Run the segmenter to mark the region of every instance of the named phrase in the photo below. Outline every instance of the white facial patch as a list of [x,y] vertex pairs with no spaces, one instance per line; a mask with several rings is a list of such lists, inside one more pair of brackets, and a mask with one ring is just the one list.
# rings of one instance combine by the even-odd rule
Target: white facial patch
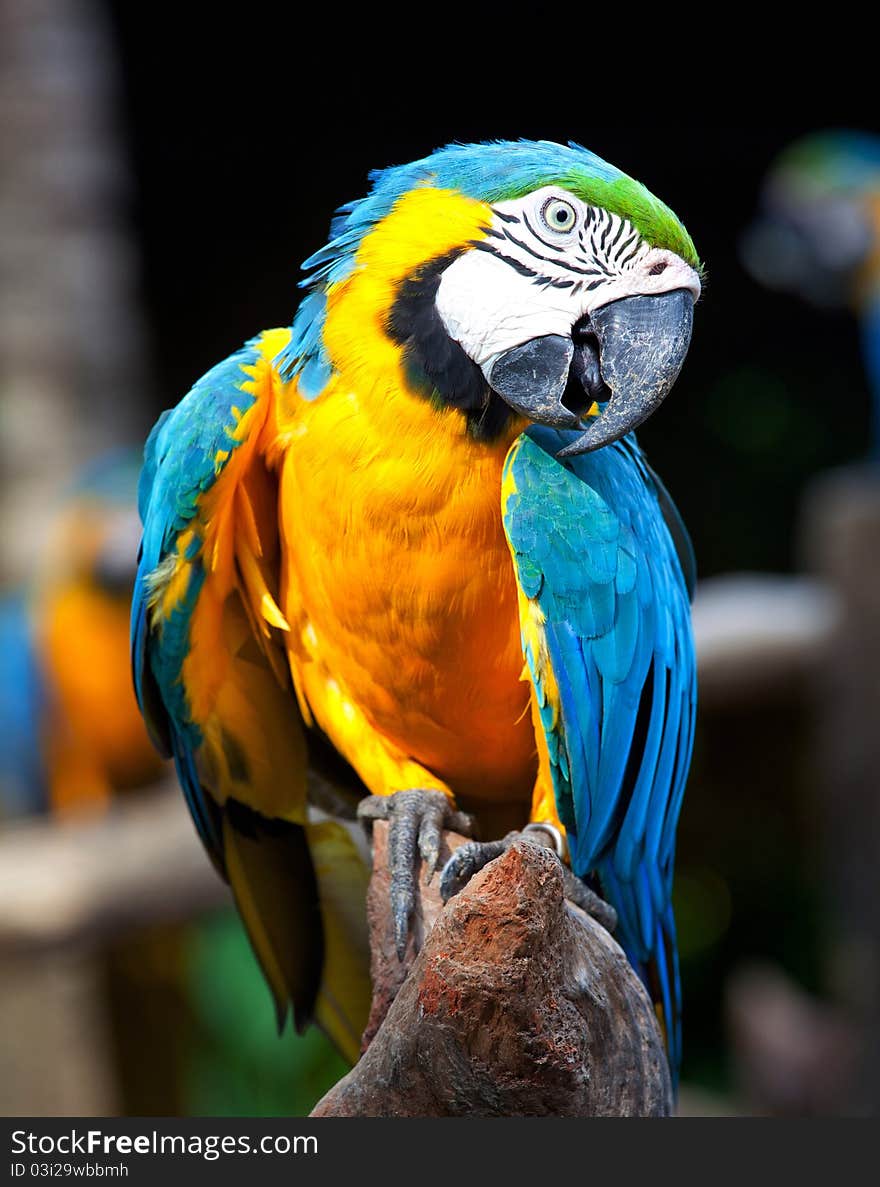
[[629,221],[598,207],[591,207],[562,188],[544,187],[522,198],[495,204],[488,237],[459,257],[443,272],[437,292],[436,307],[448,333],[487,374],[496,356],[533,338],[554,334],[568,336],[577,320],[620,298],[687,289],[697,301],[701,290],[698,273],[675,253],[649,246]]

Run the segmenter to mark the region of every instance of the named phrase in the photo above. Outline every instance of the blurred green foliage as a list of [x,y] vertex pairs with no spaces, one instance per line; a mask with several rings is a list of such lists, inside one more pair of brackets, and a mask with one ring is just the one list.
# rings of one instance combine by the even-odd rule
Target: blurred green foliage
[[237,915],[230,910],[202,923],[193,936],[186,953],[188,988],[196,1013],[192,1045],[192,1056],[186,1070],[186,1097],[191,1115],[306,1116],[325,1091],[348,1071],[348,1065],[315,1026],[299,1037],[289,1021],[279,1037],[268,990]]

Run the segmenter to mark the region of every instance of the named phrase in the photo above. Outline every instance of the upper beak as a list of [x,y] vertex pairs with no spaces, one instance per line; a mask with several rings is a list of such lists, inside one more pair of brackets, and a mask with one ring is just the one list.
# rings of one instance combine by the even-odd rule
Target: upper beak
[[535,338],[496,357],[486,375],[491,386],[512,408],[534,422],[561,428],[581,427],[581,417],[596,401],[606,405],[601,413],[578,439],[559,453],[560,458],[595,450],[626,435],[655,411],[671,389],[681,369],[690,342],[694,303],[692,294],[684,288],[661,294],[626,297],[605,305],[577,324],[570,339],[557,334]]

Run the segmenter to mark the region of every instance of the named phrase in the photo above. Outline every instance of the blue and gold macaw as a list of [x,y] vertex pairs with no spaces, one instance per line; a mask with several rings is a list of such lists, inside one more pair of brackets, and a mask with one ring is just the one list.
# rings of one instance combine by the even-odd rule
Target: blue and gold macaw
[[850,304],[859,318],[865,368],[873,399],[871,419],[871,453],[874,460],[880,459],[880,136],[855,131],[832,131],[812,134],[789,146],[770,169],[763,188],[762,213],[743,238],[743,262],[754,277],[770,287],[789,290],[822,308]]
[[139,466],[136,452],[120,450],[100,457],[84,468],[59,506],[41,564],[25,589],[5,593],[0,601],[0,725],[4,738],[0,767],[0,815],[14,816],[48,810],[64,815],[106,807],[113,793],[156,781],[163,767],[147,735],[132,691],[128,655],[128,630],[138,534],[135,500]]
[[[692,241],[674,214],[638,183],[579,146],[522,141],[449,146],[418,162],[374,173],[370,195],[339,210],[327,245],[305,262],[307,292],[290,328],[266,331],[205,375],[175,409],[163,415],[148,441],[140,490],[143,542],[131,627],[139,701],[158,745],[174,759],[198,831],[235,898],[283,1021],[290,1007],[298,1028],[314,1018],[354,1060],[370,998],[363,910],[367,863],[339,816],[387,817],[396,939],[402,953],[411,914],[415,858],[437,866],[441,829],[474,814],[489,835],[526,825],[559,848],[571,893],[589,903],[601,894],[619,917],[617,936],[654,997],[675,1070],[680,1048],[678,971],[671,899],[676,825],[691,754],[696,672],[688,608],[693,562],[682,522],[631,433],[666,397],[686,356],[701,269]],[[475,843],[442,874],[447,893],[500,847]]]

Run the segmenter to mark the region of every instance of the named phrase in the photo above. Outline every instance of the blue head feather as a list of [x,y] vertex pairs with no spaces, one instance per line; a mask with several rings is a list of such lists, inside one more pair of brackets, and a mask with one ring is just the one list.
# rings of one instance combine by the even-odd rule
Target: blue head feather
[[572,142],[564,146],[553,142],[519,140],[469,144],[453,143],[409,164],[371,171],[369,195],[341,206],[331,222],[329,242],[302,263],[306,276],[299,284],[310,291],[295,314],[290,341],[275,361],[284,380],[298,376],[300,394],[315,399],[330,378],[331,366],[322,341],[327,287],[345,279],[353,270],[356,253],[364,237],[389,214],[400,197],[423,185],[457,191],[475,200],[490,203],[516,198],[545,185],[560,184],[582,197],[628,217],[650,242],[673,248],[698,267],[694,246],[674,214],[637,182],[590,151]]

